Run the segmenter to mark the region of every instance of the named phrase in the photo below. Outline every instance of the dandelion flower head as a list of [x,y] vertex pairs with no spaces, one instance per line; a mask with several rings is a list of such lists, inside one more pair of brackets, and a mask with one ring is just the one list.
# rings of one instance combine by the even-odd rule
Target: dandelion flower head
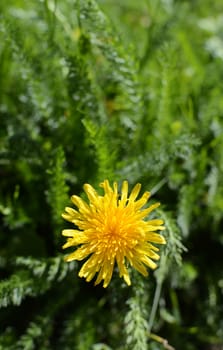
[[71,222],[75,225],[75,229],[67,229],[63,230],[62,234],[67,237],[67,241],[62,248],[76,247],[75,251],[65,257],[65,261],[80,260],[85,260],[79,272],[79,277],[84,277],[86,281],[90,281],[97,275],[95,286],[103,281],[103,287],[107,287],[111,280],[115,265],[117,265],[120,275],[129,286],[131,283],[128,268],[129,265],[140,272],[144,277],[148,275],[147,267],[154,269],[158,266],[153,262],[159,260],[158,249],[154,244],[165,244],[165,240],[163,236],[155,231],[164,229],[163,221],[159,219],[144,220],[150,213],[159,206],[159,203],[153,204],[146,208],[144,207],[150,196],[150,192],[145,192],[141,198],[137,199],[141,186],[138,182],[135,186],[128,197],[128,181],[123,181],[120,195],[119,195],[117,182],[114,182],[112,188],[108,180],[104,180],[100,185],[104,191],[104,196],[99,195],[91,185],[85,183],[84,190],[89,200],[89,204],[76,195],[71,196],[71,200],[78,210],[68,207],[64,208],[66,213],[62,214],[63,218]]

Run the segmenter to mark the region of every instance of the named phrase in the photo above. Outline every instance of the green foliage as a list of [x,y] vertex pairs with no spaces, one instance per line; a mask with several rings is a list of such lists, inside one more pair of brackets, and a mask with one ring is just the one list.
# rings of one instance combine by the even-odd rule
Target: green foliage
[[[48,349],[48,341],[46,337],[46,336],[50,334],[50,329],[51,331],[52,326],[50,323],[50,318],[48,317],[37,317],[37,320],[33,322],[30,322],[25,334],[21,336],[21,338],[17,341],[16,346],[18,350],[20,349],[33,350],[37,348],[38,346],[38,349]],[[44,332],[42,331],[44,328]]]
[[[222,306],[223,182],[223,114],[222,85],[223,67],[222,16],[223,6],[221,1],[143,1],[61,0],[13,0],[0,2],[0,271],[1,275],[0,288],[0,350],[31,349],[77,350],[178,349],[184,344],[184,350],[221,348],[223,335]],[[78,263],[65,263],[62,254],[63,238],[60,231],[67,227],[61,216],[65,206],[69,206],[69,196],[82,193],[82,185],[87,182],[95,186],[106,178],[117,181],[128,180],[131,186],[140,181],[143,190],[150,190],[153,198],[162,204],[154,215],[165,220],[167,246],[162,247],[159,268],[146,279],[132,272],[133,285],[128,289],[116,275],[106,290],[78,278]]]
[[10,278],[3,280],[0,284],[0,288],[1,302],[0,307],[6,307],[11,304],[16,305],[20,305],[23,299],[29,296],[35,296],[44,293],[51,288],[52,283],[56,281],[59,282],[63,280],[67,275],[69,270],[73,270],[74,266],[72,263],[69,267],[59,255],[59,257],[44,259],[40,260],[29,257],[17,257],[13,265],[25,268],[20,270],[15,274],[11,275]]
[[148,324],[147,320],[148,316],[146,310],[146,305],[147,303],[145,290],[145,286],[141,279],[137,276],[135,276],[134,283],[133,291],[133,295],[129,298],[127,302],[129,309],[126,314],[124,322],[125,326],[126,338],[126,349],[140,350],[147,349],[148,335]]
[[49,183],[48,188],[50,189],[46,192],[47,196],[48,203],[51,207],[52,215],[52,221],[56,229],[57,230],[55,234],[60,237],[60,233],[59,229],[61,229],[61,215],[68,200],[67,191],[68,193],[68,187],[66,184],[66,174],[64,168],[65,159],[64,152],[62,148],[58,148],[55,156],[55,160],[52,162],[51,169],[48,170],[49,176]]
[[113,166],[115,159],[115,154],[110,151],[109,146],[109,139],[106,133],[106,128],[107,127],[103,126],[99,128],[90,120],[84,119],[82,121],[88,134],[87,139],[90,145],[94,146],[94,154],[96,161],[95,160],[98,170],[99,177],[97,183],[102,179],[108,179],[112,180],[114,176],[113,173]]

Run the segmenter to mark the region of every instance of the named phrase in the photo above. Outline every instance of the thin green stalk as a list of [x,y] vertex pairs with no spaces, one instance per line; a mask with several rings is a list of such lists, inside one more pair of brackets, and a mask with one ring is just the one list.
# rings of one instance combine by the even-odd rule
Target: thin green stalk
[[149,333],[150,333],[153,326],[154,320],[155,320],[155,316],[157,311],[159,301],[161,293],[162,286],[162,282],[158,282],[160,283],[157,283],[154,297],[153,302],[152,308],[148,324],[148,329]]

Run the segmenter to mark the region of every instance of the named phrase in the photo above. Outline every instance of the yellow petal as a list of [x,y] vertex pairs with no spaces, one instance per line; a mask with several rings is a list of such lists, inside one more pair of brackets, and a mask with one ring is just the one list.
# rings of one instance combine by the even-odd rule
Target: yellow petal
[[129,202],[133,202],[137,197],[139,193],[141,188],[141,184],[139,183],[137,183],[134,187],[132,191],[131,192],[130,196],[129,197]]
[[124,202],[124,205],[126,201],[128,196],[128,183],[127,181],[123,181],[121,192],[121,202]]

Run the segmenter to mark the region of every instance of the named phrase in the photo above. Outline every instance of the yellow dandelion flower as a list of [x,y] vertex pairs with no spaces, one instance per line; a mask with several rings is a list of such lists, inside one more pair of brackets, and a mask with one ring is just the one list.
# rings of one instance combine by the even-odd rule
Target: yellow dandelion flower
[[122,183],[121,195],[119,195],[117,182],[113,182],[113,189],[110,185],[108,179],[100,184],[104,191],[104,196],[100,196],[92,186],[88,184],[84,184],[84,190],[87,195],[89,200],[89,204],[76,195],[72,195],[71,199],[78,210],[68,207],[64,208],[66,213],[62,214],[63,218],[73,223],[79,229],[66,229],[61,233],[68,238],[62,248],[77,247],[75,251],[69,254],[65,259],[66,261],[79,260],[86,260],[79,272],[79,277],[84,277],[87,281],[91,281],[97,273],[95,285],[99,284],[103,280],[103,287],[107,287],[111,280],[115,263],[117,263],[120,277],[123,277],[126,283],[130,286],[131,282],[127,268],[127,262],[144,276],[148,275],[147,267],[154,269],[158,266],[153,260],[159,260],[158,248],[152,243],[165,244],[165,238],[155,231],[164,229],[163,221],[159,219],[155,219],[146,221],[144,220],[153,210],[159,206],[159,203],[153,204],[147,208],[141,209],[147,202],[150,196],[150,192],[145,192],[140,199],[136,200],[140,191],[141,185],[137,183],[128,197],[128,181]]

